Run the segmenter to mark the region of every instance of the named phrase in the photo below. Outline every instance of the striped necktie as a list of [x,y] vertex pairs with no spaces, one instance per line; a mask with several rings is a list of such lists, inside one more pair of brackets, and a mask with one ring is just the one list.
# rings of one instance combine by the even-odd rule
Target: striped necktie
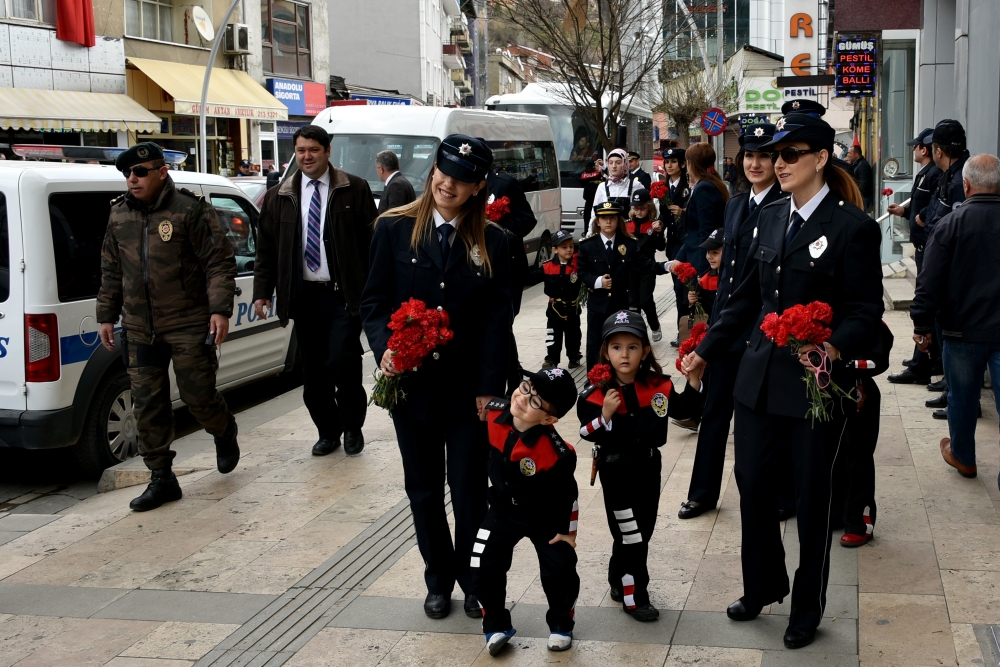
[[316,272],[319,268],[321,261],[320,245],[321,241],[321,212],[322,202],[320,189],[321,181],[311,179],[310,184],[313,188],[313,194],[310,202],[307,219],[307,239],[305,251],[306,264],[310,271]]

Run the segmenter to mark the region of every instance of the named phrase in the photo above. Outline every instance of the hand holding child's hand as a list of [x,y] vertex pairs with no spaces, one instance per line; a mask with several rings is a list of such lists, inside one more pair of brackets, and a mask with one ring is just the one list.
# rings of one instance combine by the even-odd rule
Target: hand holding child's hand
[[610,420],[621,403],[621,397],[619,391],[614,389],[607,392],[604,399],[602,414],[605,421]]
[[694,390],[699,391],[701,386],[701,379],[705,368],[702,364],[683,372],[687,380],[687,384]]
[[569,544],[572,548],[576,549],[576,535],[574,534],[569,535],[563,534],[557,534],[553,539],[549,541],[549,545],[553,545],[561,541]]

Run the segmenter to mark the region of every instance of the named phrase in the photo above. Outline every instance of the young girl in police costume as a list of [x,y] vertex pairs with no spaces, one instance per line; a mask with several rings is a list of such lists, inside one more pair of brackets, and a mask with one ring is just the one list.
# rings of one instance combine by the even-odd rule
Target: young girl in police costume
[[659,448],[666,443],[669,417],[701,415],[700,374],[692,373],[682,394],[676,391],[669,376],[664,375],[652,352],[645,322],[639,313],[619,310],[604,322],[599,362],[611,366],[611,380],[601,387],[588,385],[581,394],[577,404],[582,437],[594,443],[596,462],[599,470],[608,522],[613,541],[608,577],[611,599],[623,604],[623,609],[638,621],[654,621],[659,611],[651,604],[648,593],[649,575],[647,566],[648,544],[655,527],[661,485]]
[[[506,232],[486,219],[486,175],[492,164],[492,152],[484,142],[464,135],[452,135],[442,140],[428,184],[421,198],[408,205],[388,211],[376,221],[370,252],[370,274],[362,296],[361,313],[367,338],[383,373],[394,375],[403,371],[393,366],[387,324],[402,303],[413,297],[448,313],[454,338],[427,357],[418,371],[404,371],[400,385],[407,396],[391,413],[403,462],[405,485],[411,508],[428,591],[423,610],[433,619],[448,615],[452,591],[456,581],[465,593],[465,612],[472,617],[482,617],[474,594],[470,561],[475,536],[487,510],[487,449],[485,407],[493,397],[505,394],[511,314],[509,251]],[[444,486],[446,477],[451,493],[455,524],[454,547],[445,511]]]

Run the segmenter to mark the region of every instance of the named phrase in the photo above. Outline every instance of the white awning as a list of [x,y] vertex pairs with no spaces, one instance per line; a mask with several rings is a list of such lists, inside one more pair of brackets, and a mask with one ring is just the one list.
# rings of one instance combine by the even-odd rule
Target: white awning
[[160,119],[126,95],[117,94],[18,88],[0,88],[0,128],[42,131],[112,131],[155,132],[159,130],[161,123]]

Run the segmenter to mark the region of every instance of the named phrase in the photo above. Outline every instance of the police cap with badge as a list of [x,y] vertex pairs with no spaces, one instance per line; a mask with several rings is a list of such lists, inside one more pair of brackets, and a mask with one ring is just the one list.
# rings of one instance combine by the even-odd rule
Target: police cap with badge
[[[802,142],[808,144],[814,150],[825,149],[832,154],[835,135],[835,130],[817,114],[792,112],[782,116],[775,125],[775,133],[771,140],[760,145],[761,149],[772,148],[783,143]],[[807,99],[801,102],[809,102]]]
[[673,147],[675,148],[669,148],[665,151],[664,151],[662,156],[664,160],[669,159],[675,159],[681,162],[685,162],[685,149],[679,148]]
[[794,113],[803,114],[819,117],[823,116],[827,110],[823,105],[815,101],[806,99],[794,99],[786,102],[782,105],[781,110],[782,115],[786,115]]
[[964,150],[966,147],[966,133],[963,127],[959,121],[951,119],[944,119],[935,126],[932,137],[933,143],[941,147],[946,147]]
[[468,183],[476,183],[485,180],[493,164],[493,152],[483,140],[460,134],[452,134],[443,139],[438,149],[436,159],[436,166],[443,173],[460,181]]
[[602,337],[605,341],[611,336],[618,333],[628,333],[640,338],[645,345],[649,345],[649,339],[647,327],[645,321],[640,313],[627,310],[623,310],[615,313],[607,318],[602,327]]
[[115,161],[115,168],[120,171],[146,162],[165,159],[161,148],[158,144],[151,142],[142,142],[133,146],[119,154]]
[[739,145],[746,151],[750,151],[755,152],[760,151],[762,146],[772,139],[776,131],[776,125],[769,123],[759,123],[747,127],[739,138]]
[[711,232],[704,242],[699,245],[700,248],[707,250],[714,250],[723,247],[724,243],[723,241],[724,237],[724,228],[717,228]]
[[648,191],[644,187],[633,192],[631,199],[631,206],[643,206],[651,201],[651,197]]
[[536,393],[541,399],[550,404],[554,411],[552,415],[560,419],[564,416],[576,405],[578,394],[576,383],[568,371],[561,368],[542,369],[536,373],[524,371],[523,375],[530,380]]
[[623,207],[614,201],[606,201],[594,207],[594,214],[597,216],[621,216],[624,211]]
[[568,241],[574,241],[573,235],[571,233],[561,229],[553,235],[551,242],[552,247],[555,248]]
[[634,151],[628,151],[627,156],[629,160],[641,160],[641,156],[638,152]]

